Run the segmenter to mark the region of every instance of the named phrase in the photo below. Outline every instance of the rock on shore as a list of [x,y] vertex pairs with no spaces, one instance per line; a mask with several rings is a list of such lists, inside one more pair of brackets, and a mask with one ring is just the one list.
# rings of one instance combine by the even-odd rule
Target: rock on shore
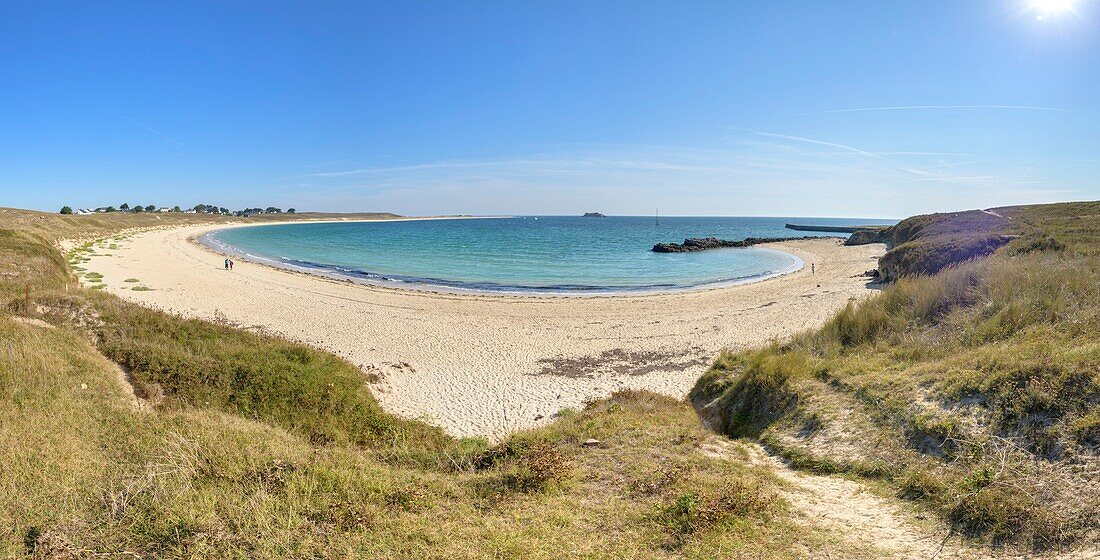
[[889,240],[888,229],[884,228],[880,229],[869,229],[859,230],[855,232],[845,241],[845,245],[850,246],[854,246],[875,243],[887,243]]
[[739,241],[725,240],[713,237],[685,239],[683,243],[659,243],[653,246],[652,251],[660,253],[671,253],[692,252],[720,248],[741,248],[764,243],[782,242],[821,238],[812,236],[788,237],[760,238],[750,237]]

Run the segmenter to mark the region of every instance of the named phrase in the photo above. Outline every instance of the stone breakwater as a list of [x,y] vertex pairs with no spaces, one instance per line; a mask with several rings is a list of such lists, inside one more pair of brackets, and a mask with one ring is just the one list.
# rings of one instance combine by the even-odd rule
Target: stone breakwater
[[891,226],[829,226],[788,224],[784,226],[790,230],[803,231],[813,231],[852,234],[845,240],[845,245],[852,246],[876,243],[890,243]]
[[737,241],[720,239],[713,237],[685,239],[683,243],[659,243],[654,245],[651,250],[658,253],[672,253],[691,252],[722,248],[742,248],[765,243],[786,242],[813,239],[820,239],[821,237],[806,236],[802,237],[781,237],[761,238],[751,237]]

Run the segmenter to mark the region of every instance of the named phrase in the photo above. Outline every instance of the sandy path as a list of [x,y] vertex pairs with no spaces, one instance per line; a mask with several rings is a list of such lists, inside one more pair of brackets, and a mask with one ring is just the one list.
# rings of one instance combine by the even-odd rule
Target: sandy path
[[[242,262],[231,272],[222,270],[222,257],[187,240],[210,227],[198,226],[139,233],[94,256],[84,267],[102,274],[107,290],[128,300],[191,317],[228,320],[246,328],[257,328],[335,352],[379,377],[371,386],[386,410],[439,424],[455,435],[499,437],[511,431],[547,422],[556,411],[625,388],[643,388],[683,397],[719,350],[758,344],[818,325],[849,300],[871,293],[859,274],[873,267],[884,246],[843,247],[835,238],[773,245],[816,264],[816,276],[805,270],[764,282],[696,292],[641,296],[583,297],[518,297],[423,293],[359,285]],[[134,286],[147,286],[151,291],[133,291]]]
[[900,502],[875,495],[860,482],[837,477],[810,474],[794,470],[756,444],[735,442],[718,436],[704,444],[701,451],[709,456],[741,461],[767,468],[788,484],[782,495],[804,523],[821,529],[859,551],[874,551],[879,558],[992,558],[987,550],[967,547],[940,522],[926,517],[920,518],[900,506]]

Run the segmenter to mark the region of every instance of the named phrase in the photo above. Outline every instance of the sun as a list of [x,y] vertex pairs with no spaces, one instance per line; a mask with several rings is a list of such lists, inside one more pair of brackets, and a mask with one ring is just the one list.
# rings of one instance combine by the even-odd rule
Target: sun
[[1043,14],[1054,14],[1073,10],[1075,0],[1031,0],[1032,7]]

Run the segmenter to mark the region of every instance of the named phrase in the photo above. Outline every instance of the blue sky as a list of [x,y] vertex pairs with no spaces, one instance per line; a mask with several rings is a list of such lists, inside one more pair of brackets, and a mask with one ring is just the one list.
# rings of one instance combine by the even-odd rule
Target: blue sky
[[277,206],[326,211],[392,211],[407,214],[575,214],[585,211],[628,214],[771,215],[901,217],[916,213],[1021,203],[1100,198],[1100,0],[1077,0],[1070,11],[1043,14],[1031,0],[882,2],[758,2],[346,2],[4,2],[0,9],[0,206],[55,209],[113,204]]

